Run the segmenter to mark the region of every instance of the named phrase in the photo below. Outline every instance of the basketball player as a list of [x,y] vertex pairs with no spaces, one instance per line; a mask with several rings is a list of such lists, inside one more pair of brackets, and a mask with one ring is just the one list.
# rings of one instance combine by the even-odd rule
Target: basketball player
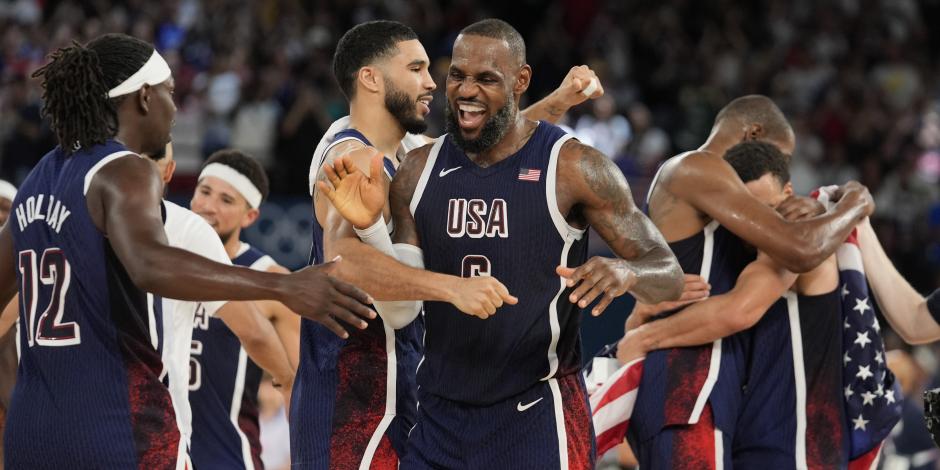
[[[695,303],[664,319],[642,324],[660,309],[640,304],[628,321],[628,332],[618,344],[617,360],[626,363],[655,349],[687,347],[703,345],[750,328],[759,322],[784,322],[785,334],[755,336],[754,341],[775,352],[775,360],[783,364],[773,372],[789,369],[789,374],[765,374],[748,378],[764,382],[761,390],[776,389],[773,396],[749,397],[750,400],[763,400],[787,411],[788,419],[769,423],[744,423],[752,427],[765,426],[776,430],[761,437],[759,461],[771,468],[845,468],[849,459],[849,443],[843,406],[841,337],[842,321],[838,266],[834,255],[812,270],[799,276],[781,267],[766,255],[761,254],[741,272],[732,290]],[[777,207],[793,194],[789,176],[788,157],[772,144],[758,141],[746,141],[731,148],[724,157],[754,197],[770,207]],[[736,464],[755,463],[740,449],[733,449]],[[764,316],[772,307],[779,309],[782,314]],[[794,442],[802,451],[793,453]],[[803,377],[800,383],[793,383],[796,376]],[[759,332],[774,330],[766,327]],[[778,303],[782,295],[787,299]]]
[[[233,336],[241,349],[255,362],[271,373],[285,398],[289,399],[294,373],[294,369],[274,328],[258,309],[255,302],[188,302],[163,298],[165,340],[163,350],[164,363],[168,371],[170,391],[178,424],[188,446],[180,451],[190,450],[190,468],[204,452],[197,452],[193,442],[193,413],[190,404],[190,389],[199,389],[204,382],[211,383],[211,375],[223,367],[220,363],[205,368],[198,354],[203,352],[202,344],[192,346],[194,323],[198,321],[200,326],[212,321],[223,323],[227,334]],[[224,264],[231,262],[219,237],[202,217],[169,201],[164,200],[165,224],[169,244]],[[229,429],[241,448],[237,425],[231,418],[231,407],[218,411],[210,403],[196,402],[196,417],[200,418],[216,410],[227,425],[223,430]],[[165,154],[150,156],[156,162],[165,185],[169,183],[176,168],[171,144],[167,144]],[[220,458],[199,467],[210,467],[214,464],[231,468],[230,462]],[[217,429],[200,429],[195,442],[203,443],[211,439],[201,436]],[[233,390],[229,390],[226,399],[231,403]],[[239,363],[236,349],[235,368]],[[191,356],[191,348],[196,352]]]
[[[18,356],[16,334],[13,328],[17,318],[18,306],[18,299],[15,295],[0,314],[0,439],[2,439],[6,412],[9,406],[10,397],[16,378],[17,360]],[[9,217],[16,191],[16,187],[4,180],[0,180],[0,225],[5,224]],[[0,444],[0,459],[2,459],[3,451],[2,441]]]
[[[735,99],[719,113],[708,140],[700,149],[674,157],[663,165],[654,179],[649,198],[649,216],[669,241],[685,272],[701,274],[711,286],[712,296],[729,292],[741,272],[755,257],[743,244],[753,245],[782,268],[798,273],[810,271],[831,256],[858,222],[871,213],[874,204],[865,188],[853,182],[841,187],[835,209],[819,217],[790,222],[751,194],[722,156],[732,146],[742,141],[757,140],[771,143],[787,154],[793,150],[793,132],[780,110],[766,97],[754,95]],[[770,371],[774,370],[773,353],[743,333],[701,347],[653,350],[647,357],[628,436],[642,467],[661,465],[673,468],[719,468],[732,462],[731,448],[738,422],[747,422],[744,392],[753,397],[761,381],[746,376],[758,361]],[[769,434],[767,429],[741,429],[734,445],[737,450],[758,444],[757,438]],[[740,319],[744,316],[744,309],[728,313]],[[785,318],[784,311],[774,317]]]
[[[492,314],[499,304],[516,301],[496,278],[464,279],[423,270],[421,259],[405,249],[401,264],[390,241],[382,252],[362,242],[351,224],[344,220],[333,203],[313,192],[314,236],[311,263],[316,264],[340,255],[349,266],[337,274],[365,287],[379,301],[374,305],[380,316],[365,331],[346,340],[332,339],[322,327],[311,322],[301,322],[301,354],[291,409],[291,442],[292,464],[301,468],[396,468],[416,413],[414,375],[421,352],[422,322],[414,320],[420,308],[414,300],[427,299],[453,303],[469,314],[485,318]],[[349,127],[325,137],[314,156],[313,172],[318,174],[322,163],[344,158],[368,166],[373,155],[388,155],[377,160],[383,193],[379,204],[385,204],[384,190],[397,168],[401,148],[422,144],[425,121],[434,85],[428,72],[429,60],[415,33],[409,27],[388,20],[360,24],[346,33],[337,44],[333,67],[338,84],[350,103]],[[387,233],[392,229],[376,216],[360,227],[367,241],[369,233]]]
[[[419,418],[410,436],[401,468],[593,468],[593,438],[585,392],[580,376],[579,310],[567,300],[570,290],[555,272],[556,266],[580,265],[586,259],[586,227],[592,225],[622,259],[611,262],[620,269],[613,288],[629,290],[642,299],[677,299],[681,290],[681,273],[678,264],[648,219],[634,206],[626,181],[607,156],[572,139],[550,123],[527,120],[517,106],[530,81],[531,69],[525,62],[525,44],[518,32],[501,20],[483,20],[464,29],[456,40],[447,83],[447,135],[409,154],[392,183],[390,197],[395,226],[394,239],[422,252],[428,269],[466,277],[494,275],[519,296],[518,305],[506,304],[486,322],[460,313],[454,306],[439,302],[425,302],[425,354],[418,372]],[[358,191],[336,187],[336,194],[362,194],[360,200],[333,201],[338,205],[358,205],[367,215],[356,220],[377,220],[382,210],[384,189],[374,170],[371,178],[354,177]],[[342,186],[344,178],[361,170],[337,162],[334,181]]]
[[[258,398],[262,369],[251,359],[235,331],[228,327],[225,318],[214,318],[209,311],[198,311],[192,335],[192,362],[201,377],[194,377],[190,387],[190,400],[194,408],[192,459],[197,468],[262,469]],[[264,168],[256,160],[241,152],[229,149],[215,152],[204,164],[190,205],[193,211],[209,222],[216,234],[215,238],[223,243],[226,256],[235,265],[268,272],[287,273],[286,269],[260,250],[240,240],[240,232],[255,222],[260,214],[260,204],[268,196],[269,184]],[[287,350],[292,363],[296,364],[299,345],[299,317],[281,303],[274,301],[256,301],[266,327],[277,331],[276,342]]]
[[162,366],[159,353],[161,314],[160,304],[147,302],[147,293],[188,300],[202,300],[275,298],[286,302],[297,311],[331,324],[338,333],[346,333],[330,314],[355,326],[374,315],[362,303],[372,300],[354,288],[327,276],[331,267],[309,269],[292,275],[261,273],[218,264],[167,245],[160,208],[163,186],[154,163],[136,154],[160,152],[168,141],[175,110],[172,98],[173,82],[168,66],[150,44],[124,35],[103,35],[84,45],[75,44],[52,53],[51,62],[34,73],[42,80],[44,113],[51,121],[60,143],[31,172],[14,199],[12,222],[0,229],[0,264],[7,266],[0,278],[0,300],[4,305],[13,297],[19,280],[21,356],[18,380],[13,393],[5,439],[5,464],[12,468],[172,468],[177,462],[180,438],[167,388],[160,381]]

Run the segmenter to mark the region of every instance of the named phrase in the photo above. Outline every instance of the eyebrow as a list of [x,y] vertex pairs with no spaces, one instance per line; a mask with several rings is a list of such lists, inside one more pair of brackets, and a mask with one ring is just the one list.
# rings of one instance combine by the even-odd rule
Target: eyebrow
[[409,67],[417,65],[419,66],[428,64],[428,61],[421,59],[415,59],[408,64],[408,68]]

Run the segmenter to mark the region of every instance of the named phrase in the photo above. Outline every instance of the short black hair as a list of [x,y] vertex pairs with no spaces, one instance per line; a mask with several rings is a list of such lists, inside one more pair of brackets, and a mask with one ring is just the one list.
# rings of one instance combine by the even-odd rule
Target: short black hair
[[521,34],[512,26],[508,23],[499,19],[491,18],[479,21],[468,26],[461,30],[459,34],[474,35],[506,41],[512,54],[520,66],[526,63],[526,47],[525,42]]
[[734,146],[725,153],[724,158],[734,169],[744,183],[759,179],[768,173],[772,174],[783,186],[790,181],[789,164],[789,158],[779,148],[772,144],[760,141],[745,141]]
[[256,159],[245,153],[234,149],[222,149],[211,154],[202,167],[203,169],[210,164],[215,163],[219,163],[230,167],[246,177],[258,189],[262,196],[262,200],[266,200],[270,190],[268,177],[264,168]]
[[397,43],[405,41],[418,39],[417,35],[410,27],[395,21],[380,20],[362,23],[352,28],[341,37],[336,47],[332,65],[335,78],[341,90],[350,101],[354,97],[356,77],[360,69],[371,64],[378,59],[387,57],[394,54],[397,50]]
[[747,95],[735,99],[721,109],[715,119],[716,124],[724,119],[733,119],[745,124],[761,124],[765,136],[768,140],[781,141],[792,140],[794,134],[790,125],[782,111],[770,98],[762,95]]
[[108,98],[108,91],[121,83],[139,70],[150,58],[154,50],[152,45],[139,39],[122,34],[104,34],[84,45],[74,42],[70,46],[58,49],[50,55],[50,62],[33,73],[32,77],[41,79],[42,93],[42,114],[50,120],[62,150],[68,154],[83,146],[87,147],[102,144],[118,132],[117,108],[123,97]]

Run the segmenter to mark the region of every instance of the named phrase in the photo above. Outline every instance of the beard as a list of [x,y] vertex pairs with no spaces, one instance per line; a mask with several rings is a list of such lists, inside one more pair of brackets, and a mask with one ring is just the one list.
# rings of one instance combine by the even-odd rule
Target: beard
[[223,245],[226,245],[232,238],[235,234],[235,230],[233,230],[227,233],[219,235]]
[[466,153],[477,154],[489,149],[501,140],[510,129],[510,124],[515,118],[516,109],[512,100],[507,100],[506,104],[494,115],[485,122],[479,136],[474,139],[464,138],[461,132],[456,114],[449,103],[445,108],[445,132],[451,135],[456,145]]
[[412,99],[408,94],[398,88],[390,80],[385,80],[385,86],[386,90],[385,99],[385,106],[388,111],[406,132],[414,134],[420,134],[427,130],[427,123],[423,118],[418,116],[416,109],[416,99]]

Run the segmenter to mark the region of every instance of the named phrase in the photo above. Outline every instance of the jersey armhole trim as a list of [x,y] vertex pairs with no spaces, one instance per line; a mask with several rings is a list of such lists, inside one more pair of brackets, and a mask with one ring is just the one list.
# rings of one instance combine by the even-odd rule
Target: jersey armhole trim
[[431,174],[444,141],[446,140],[446,135],[436,139],[426,160],[425,165],[412,197],[409,207],[411,213],[413,217],[419,204]]
[[94,177],[99,170],[109,163],[121,157],[131,155],[138,156],[134,152],[128,151],[120,151],[107,155],[90,168],[85,175],[83,190],[83,195],[87,195],[91,183]]
[[546,184],[546,198],[549,212],[553,222],[559,234],[563,240],[568,240],[570,237],[576,240],[581,239],[586,230],[573,227],[567,223],[564,216],[560,211],[558,207],[557,196],[557,169],[560,150],[564,143],[576,137],[570,134],[565,134],[554,143],[551,151],[547,169]]
[[346,136],[332,142],[324,149],[322,154],[318,155],[314,154],[312,158],[312,162],[308,177],[308,187],[311,196],[315,198],[316,192],[316,180],[320,170],[326,159],[326,157],[335,145],[351,140],[355,140],[361,142],[361,140],[353,136]]

